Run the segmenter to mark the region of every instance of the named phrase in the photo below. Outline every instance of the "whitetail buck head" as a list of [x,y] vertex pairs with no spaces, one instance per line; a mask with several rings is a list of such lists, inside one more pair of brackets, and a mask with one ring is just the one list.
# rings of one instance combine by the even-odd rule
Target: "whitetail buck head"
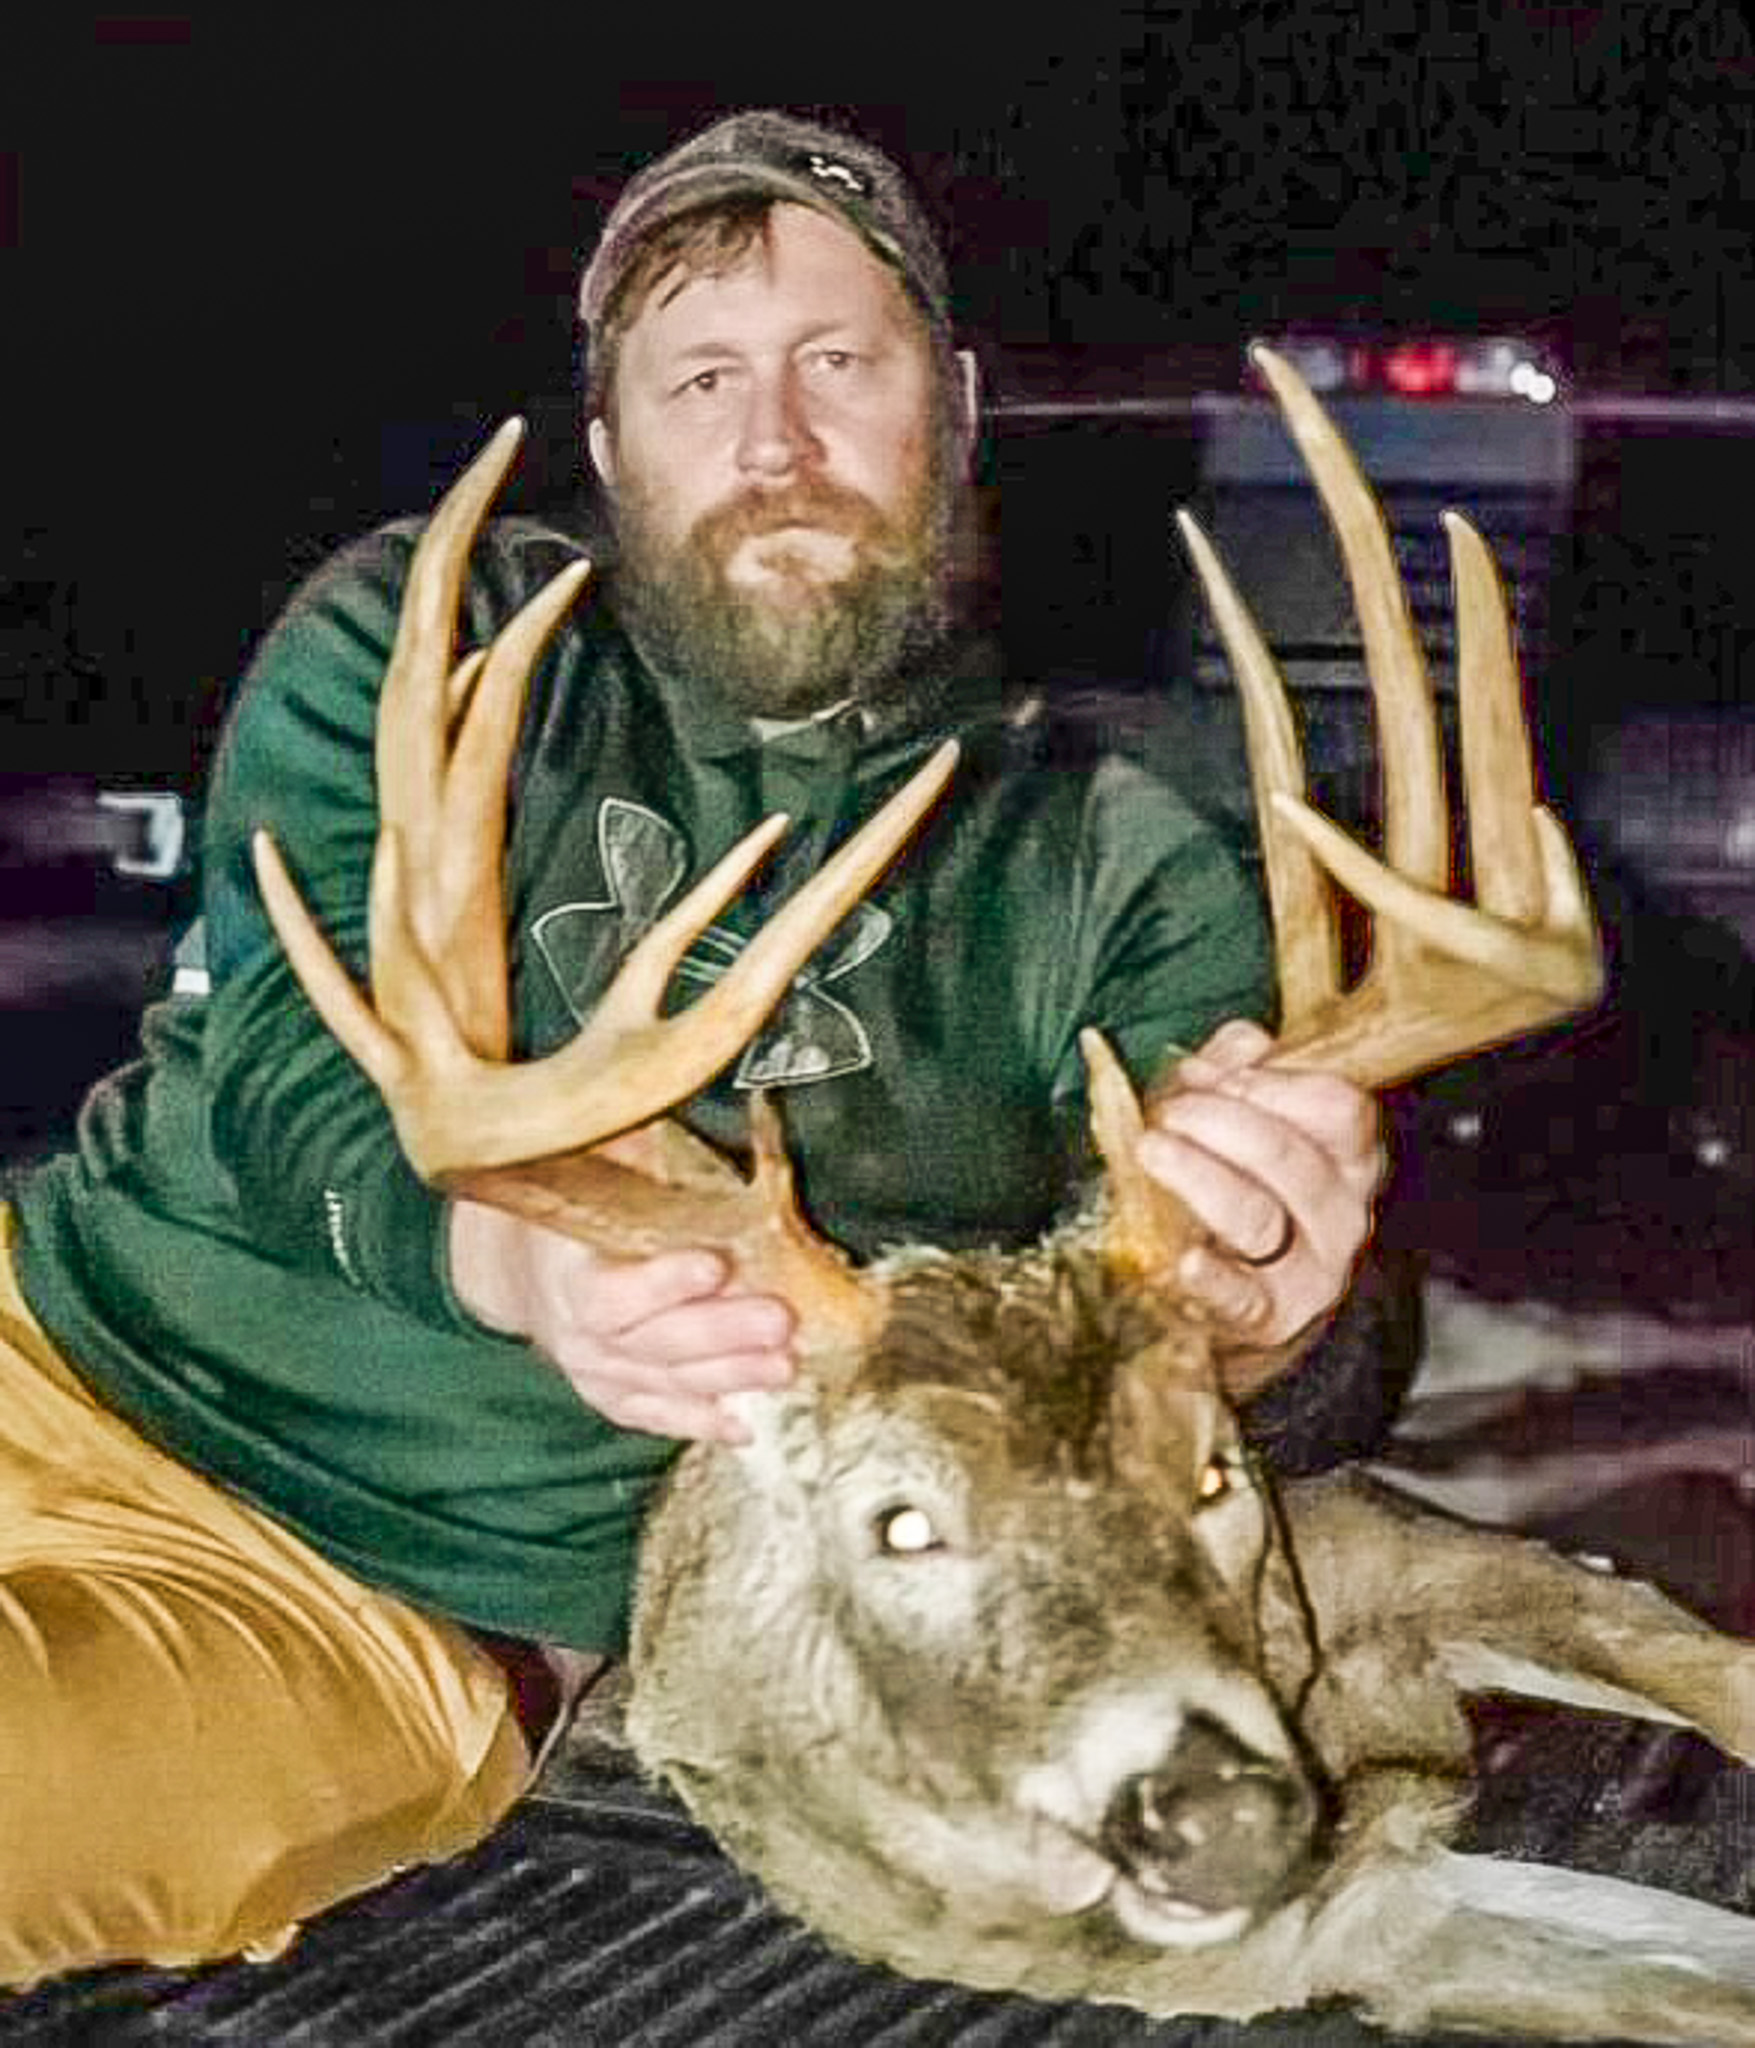
[[[1413,1600],[1414,1567],[1382,1536],[1355,1558],[1315,1520],[1302,1559],[1244,1457],[1207,1326],[1173,1281],[1194,1224],[1133,1162],[1141,1106],[1101,1040],[1087,1034],[1093,1119],[1108,1186],[1086,1215],[1028,1253],[947,1256],[916,1247],[856,1272],[800,1220],[773,1116],[758,1110],[750,1182],[661,1116],[726,1064],[781,996],[792,973],[902,844],[953,771],[948,747],[769,925],[695,1008],[661,1020],[661,997],[683,950],[772,844],[774,820],[732,852],[636,950],[577,1042],[542,1062],[509,1066],[500,867],[502,792],[525,672],[587,573],[569,570],[482,652],[450,666],[468,543],[512,456],[505,430],[441,506],[418,550],[380,713],[381,840],[371,906],[374,1013],[327,951],[265,840],[258,872],[278,933],[321,1014],[385,1093],[410,1160],[429,1179],[626,1253],[674,1242],[714,1243],[799,1312],[801,1373],[789,1390],[741,1399],[752,1442],[687,1451],[643,1541],[629,1728],[637,1749],[789,1907],[856,1952],[963,1981],[1244,2013],[1365,1984],[1309,1964],[1314,1913],[1411,1849],[1447,1801],[1349,1791],[1376,1727],[1388,1758],[1461,1755],[1452,1694],[1386,1684],[1376,1704],[1336,1705],[1333,1601]],[[1375,1087],[1560,1016],[1596,996],[1601,968],[1589,907],[1562,830],[1537,803],[1505,603],[1486,547],[1462,518],[1447,517],[1460,617],[1458,677],[1475,903],[1453,900],[1436,715],[1380,512],[1341,441],[1291,369],[1256,352],[1334,520],[1356,598],[1383,739],[1386,844],[1379,861],[1305,806],[1289,709],[1270,657],[1198,528],[1182,524],[1242,687],[1277,943],[1283,1022],[1276,1060],[1336,1069]],[[1377,919],[1366,976],[1343,986],[1331,876]]]

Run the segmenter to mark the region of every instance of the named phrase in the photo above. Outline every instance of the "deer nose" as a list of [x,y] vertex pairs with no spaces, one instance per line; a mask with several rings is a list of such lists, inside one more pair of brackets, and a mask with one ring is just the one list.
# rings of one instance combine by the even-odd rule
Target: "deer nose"
[[1292,1767],[1253,1752],[1212,1719],[1196,1715],[1186,1723],[1169,1755],[1157,1769],[1124,1780],[1111,1801],[1099,1835],[1102,1851],[1146,1894],[1206,1911],[1265,1905],[1307,1857],[1317,1821],[1317,1801],[1308,1781]]

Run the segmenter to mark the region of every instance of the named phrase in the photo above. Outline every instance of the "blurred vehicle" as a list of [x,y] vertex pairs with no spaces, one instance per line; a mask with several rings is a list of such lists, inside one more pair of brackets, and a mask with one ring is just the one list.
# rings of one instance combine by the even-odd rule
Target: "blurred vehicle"
[[[1455,637],[1441,511],[1463,509],[1489,538],[1507,584],[1550,791],[1603,869],[1697,914],[1725,920],[1755,952],[1755,606],[1729,513],[1755,423],[1755,401],[1573,392],[1553,350],[1520,337],[1405,337],[1392,342],[1297,334],[1272,339],[1323,396],[1382,498],[1418,628],[1442,694],[1450,694]],[[1320,796],[1363,821],[1373,807],[1361,648],[1337,552],[1296,452],[1241,358],[1077,364],[1022,351],[995,360],[988,459],[1000,564],[991,609],[1017,675],[1116,724],[1239,822],[1247,813],[1235,695],[1221,649],[1193,589],[1172,514],[1185,503],[1200,517],[1248,599],[1293,691]]]
[[[1634,1302],[1671,1318],[1755,1320],[1755,640],[1755,599],[1733,515],[1755,426],[1755,400],[1576,391],[1554,351],[1521,336],[1381,338],[1299,334],[1271,337],[1321,392],[1379,493],[1441,702],[1454,697],[1454,626],[1441,510],[1464,510],[1491,541],[1509,592],[1546,789],[1584,851],[1612,963],[1610,994],[1596,1016],[1443,1074],[1396,1099],[1399,1177],[1386,1211],[1386,1240],[1426,1251],[1470,1286],[1596,1308]],[[1020,352],[995,359],[986,473],[999,549],[989,608],[1016,678],[1173,777],[1247,842],[1249,801],[1235,689],[1172,521],[1179,504],[1193,508],[1231,570],[1289,683],[1318,804],[1370,833],[1378,810],[1362,652],[1337,550],[1299,458],[1240,352],[1154,365]]]
[[65,1139],[88,1082],[133,1053],[141,1008],[167,989],[174,941],[194,910],[192,826],[186,798],[176,789],[118,786],[75,774],[0,774],[0,1162],[16,1162]]

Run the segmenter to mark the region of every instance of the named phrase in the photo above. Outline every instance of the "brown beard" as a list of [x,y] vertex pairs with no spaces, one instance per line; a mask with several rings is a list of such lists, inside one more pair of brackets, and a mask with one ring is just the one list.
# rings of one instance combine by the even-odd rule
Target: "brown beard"
[[[663,540],[639,486],[625,476],[616,496],[617,561],[612,580],[619,614],[647,658],[665,672],[707,681],[730,710],[746,717],[801,718],[849,699],[868,703],[882,697],[885,684],[944,635],[950,619],[950,532],[955,490],[939,462],[900,517],[890,519],[862,494],[821,478],[807,477],[782,487],[749,491],[701,516],[679,542]],[[850,539],[855,557],[851,573],[833,583],[793,577],[784,608],[732,584],[726,568],[743,542],[788,527],[815,527]]]

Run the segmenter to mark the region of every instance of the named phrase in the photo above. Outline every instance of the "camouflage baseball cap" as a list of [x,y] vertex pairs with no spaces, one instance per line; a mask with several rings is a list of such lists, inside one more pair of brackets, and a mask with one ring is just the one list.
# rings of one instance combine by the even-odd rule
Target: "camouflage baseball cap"
[[898,270],[929,319],[942,330],[949,327],[949,282],[937,235],[894,161],[862,140],[779,111],[757,109],[727,116],[645,168],[631,180],[611,211],[582,282],[579,308],[591,336],[636,252],[647,238],[687,211],[726,198],[754,193],[809,206],[852,228],[879,257]]

